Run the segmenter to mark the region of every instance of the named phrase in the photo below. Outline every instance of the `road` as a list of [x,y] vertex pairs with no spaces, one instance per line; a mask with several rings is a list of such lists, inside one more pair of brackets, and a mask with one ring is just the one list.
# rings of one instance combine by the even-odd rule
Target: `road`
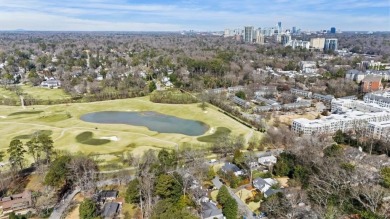
[[[234,192],[230,187],[226,186],[230,194],[236,201],[238,205],[238,208],[244,211],[244,215],[246,219],[256,219],[253,217],[253,213],[246,204],[246,203],[241,200]],[[217,175],[212,181],[215,187],[219,189],[221,186],[222,188],[222,182],[221,184],[220,179]]]
[[49,218],[50,219],[60,219],[63,213],[67,208],[73,199],[76,194],[80,192],[80,190],[81,189],[77,188],[70,194],[65,197],[65,199],[59,203],[57,204]]

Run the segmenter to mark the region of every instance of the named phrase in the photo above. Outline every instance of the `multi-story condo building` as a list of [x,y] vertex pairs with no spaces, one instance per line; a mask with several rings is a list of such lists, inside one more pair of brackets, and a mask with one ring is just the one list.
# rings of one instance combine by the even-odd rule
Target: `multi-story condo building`
[[369,103],[373,103],[378,105],[382,107],[389,108],[390,108],[390,91],[386,91],[388,92],[377,92],[366,94],[364,97],[364,102]]
[[265,38],[263,34],[261,33],[260,33],[256,35],[256,43],[259,44],[264,44],[265,42]]
[[292,88],[291,87],[290,92],[295,95],[300,96],[307,98],[311,98],[312,96],[312,92],[308,91],[301,90],[299,89]]
[[325,39],[325,43],[324,48],[325,51],[330,51],[328,50],[336,51],[338,48],[338,39],[334,38],[329,38],[331,39]]
[[333,101],[334,97],[333,95],[324,95],[316,93],[315,92],[312,96],[312,98],[318,100],[318,101],[322,101],[325,105],[329,107],[331,106],[331,102]]
[[381,122],[369,122],[368,125],[368,129],[369,135],[376,139],[380,139],[388,141],[390,140],[390,121],[385,121]]
[[310,42],[311,48],[321,50],[323,50],[325,46],[325,38],[314,38],[310,39]]
[[369,128],[369,124],[371,124],[371,133],[381,133],[375,135],[382,135],[386,129],[388,123],[390,123],[390,109],[384,108],[377,105],[360,101],[348,99],[336,99],[332,101],[332,112],[337,114],[314,120],[310,120],[303,118],[293,120],[292,126],[292,130],[297,133],[308,135],[315,133],[323,133],[332,134],[339,130],[344,132],[358,128]]
[[244,42],[248,43],[252,43],[253,42],[254,28],[253,26],[246,26],[244,29]]
[[299,40],[293,39],[295,40],[291,40],[286,44],[283,46],[290,46],[294,49],[298,48],[302,48],[309,49],[310,47],[310,42],[306,41]]

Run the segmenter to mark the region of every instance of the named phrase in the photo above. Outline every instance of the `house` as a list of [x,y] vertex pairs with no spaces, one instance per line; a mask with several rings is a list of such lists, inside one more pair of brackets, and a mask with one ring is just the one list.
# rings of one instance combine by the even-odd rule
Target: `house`
[[101,216],[105,219],[110,219],[115,218],[115,217],[118,213],[120,210],[121,205],[119,203],[113,202],[109,202],[104,205]]
[[258,158],[258,163],[265,166],[269,166],[275,164],[276,164],[277,160],[278,159],[274,156],[272,155],[270,156],[266,156]]
[[61,82],[53,78],[48,79],[50,80],[42,81],[40,86],[42,87],[49,88],[57,88],[61,87]]
[[258,190],[263,193],[266,193],[271,187],[272,186],[277,184],[277,181],[273,179],[269,178],[264,179],[259,177],[259,178],[254,179],[252,185]]
[[225,163],[224,167],[223,165],[221,169],[224,173],[226,173],[233,172],[235,176],[243,175],[243,171],[238,167],[236,165],[229,162],[230,163]]
[[369,75],[368,75],[362,80],[361,85],[361,91],[365,93],[382,90],[383,88],[381,81],[382,81],[382,77],[381,76]]
[[98,195],[98,200],[99,202],[104,203],[108,201],[114,201],[118,196],[118,191],[114,190],[105,190],[101,191]]
[[31,192],[26,190],[22,193],[13,195],[6,197],[0,198],[0,216],[8,214],[12,212],[17,212],[28,209],[32,206],[32,199]]
[[277,189],[269,189],[264,193],[264,197],[267,198],[273,195],[282,191],[283,190]]
[[217,207],[213,202],[208,201],[206,202],[201,202],[202,209],[201,214],[201,218],[204,219],[224,219],[224,215],[222,214],[222,210],[218,208]]

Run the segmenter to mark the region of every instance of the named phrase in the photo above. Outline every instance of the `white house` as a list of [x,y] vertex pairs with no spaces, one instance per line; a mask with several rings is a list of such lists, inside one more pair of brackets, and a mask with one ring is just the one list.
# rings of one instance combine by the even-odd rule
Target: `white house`
[[259,177],[253,180],[253,186],[260,191],[260,192],[265,193],[270,189],[271,189],[272,186],[277,184],[278,182],[276,180],[269,178],[264,179]]
[[272,156],[267,156],[258,158],[258,163],[265,166],[269,166],[275,164],[276,164],[277,160],[277,158],[275,156],[271,155]]

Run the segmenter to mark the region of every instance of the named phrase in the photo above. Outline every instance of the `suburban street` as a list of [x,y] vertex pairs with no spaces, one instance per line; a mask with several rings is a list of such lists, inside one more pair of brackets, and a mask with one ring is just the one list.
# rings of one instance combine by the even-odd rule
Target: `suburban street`
[[[253,217],[253,213],[249,208],[234,192],[230,187],[226,186],[230,194],[236,201],[238,205],[238,209],[240,209],[244,211],[245,213],[245,215],[244,215],[246,219],[256,219]],[[214,185],[217,189],[220,189],[223,185],[221,182],[219,177],[217,175],[212,181]]]

